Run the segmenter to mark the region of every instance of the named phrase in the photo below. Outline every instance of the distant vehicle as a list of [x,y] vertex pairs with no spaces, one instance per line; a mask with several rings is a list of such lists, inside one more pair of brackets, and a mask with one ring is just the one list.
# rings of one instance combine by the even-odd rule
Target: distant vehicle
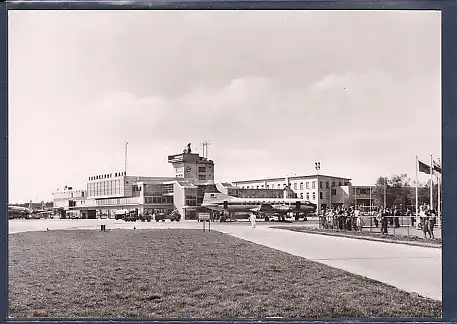
[[8,209],[8,218],[11,219],[25,218],[25,219],[29,218],[29,215],[31,215],[33,211],[30,209],[25,207],[15,206],[10,206],[9,204]]
[[52,215],[52,211],[44,210],[33,210],[29,208],[17,206],[9,205],[8,208],[8,218],[11,219],[16,219],[20,218],[29,219],[34,219],[47,218],[51,216]]
[[141,222],[146,222],[144,221],[150,222],[152,220],[152,216],[148,214],[144,215],[140,215],[139,218]]
[[135,222],[140,219],[140,217],[137,210],[132,210],[134,211],[128,211],[126,215],[125,213],[123,218],[125,220],[123,221],[131,222]]
[[168,219],[173,222],[174,221],[180,221],[181,217],[181,216],[177,210],[173,210],[170,214],[160,213],[156,214],[155,218],[156,222],[160,221],[164,221],[167,219]]
[[115,213],[115,217],[114,215],[115,220],[121,219],[125,219],[123,218],[126,217],[129,213],[129,211],[127,210],[117,210]]

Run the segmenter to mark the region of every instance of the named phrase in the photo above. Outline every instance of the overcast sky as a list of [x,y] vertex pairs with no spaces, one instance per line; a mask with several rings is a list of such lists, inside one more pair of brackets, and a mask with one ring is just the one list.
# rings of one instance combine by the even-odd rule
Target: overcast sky
[[214,160],[216,181],[230,181],[315,173],[314,162],[321,161],[321,174],[353,178],[353,184],[373,184],[378,176],[406,173],[415,178],[415,155],[429,163],[431,154],[441,156],[441,20],[439,12],[258,11],[9,11],[9,202],[52,199],[51,192],[66,185],[83,188],[88,177],[95,174],[122,171],[124,166],[124,142],[128,140],[128,171],[130,175],[173,176],[173,167],[167,163],[167,155],[179,153],[189,141],[195,151],[201,152],[200,141],[210,140],[209,157]]

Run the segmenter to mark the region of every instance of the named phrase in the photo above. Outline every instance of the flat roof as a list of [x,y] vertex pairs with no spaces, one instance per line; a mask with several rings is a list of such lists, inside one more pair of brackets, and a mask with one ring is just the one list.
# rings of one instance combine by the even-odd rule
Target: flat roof
[[[315,175],[313,175],[291,176],[287,177],[267,178],[259,179],[247,180],[233,181],[233,183],[247,183],[261,181],[276,181],[280,180],[285,181],[286,178],[290,180],[297,180],[309,178],[316,178],[318,174],[314,174]],[[339,179],[346,180],[352,180],[349,178],[342,177],[323,175],[324,174],[319,174],[319,176],[324,177]]]

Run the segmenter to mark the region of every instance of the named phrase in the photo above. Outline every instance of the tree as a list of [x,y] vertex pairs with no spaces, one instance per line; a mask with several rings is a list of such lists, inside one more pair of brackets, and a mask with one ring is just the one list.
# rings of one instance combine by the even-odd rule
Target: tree
[[385,177],[379,177],[376,182],[375,186],[372,191],[372,194],[373,204],[378,207],[383,208],[384,204],[384,189],[388,184],[388,179]]
[[410,185],[410,180],[406,174],[402,174],[398,175],[393,175],[390,180],[390,184],[391,186],[389,196],[391,199],[392,205],[398,208],[403,209],[407,206],[411,205],[412,203]]
[[[419,184],[418,191],[418,199],[419,205],[430,205],[430,181],[426,182],[428,183],[423,184]],[[438,196],[438,185],[437,183],[433,183],[433,208],[437,210]],[[442,187],[441,189],[441,200],[442,198]]]
[[410,185],[410,180],[406,174],[401,174],[399,175],[392,175],[389,180],[387,177],[379,177],[376,182],[375,187],[372,192],[373,201],[376,206],[384,208],[384,205],[389,208],[395,207],[404,209],[407,206],[412,204]]

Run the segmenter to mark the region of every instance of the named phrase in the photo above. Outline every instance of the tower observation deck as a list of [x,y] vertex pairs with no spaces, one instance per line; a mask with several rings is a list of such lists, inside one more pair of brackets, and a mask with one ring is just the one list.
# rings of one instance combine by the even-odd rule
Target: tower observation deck
[[214,163],[213,161],[201,156],[197,153],[192,153],[191,148],[190,142],[181,154],[172,155],[168,156],[168,162],[172,164],[175,170],[175,175],[177,178],[194,182],[203,184],[210,183],[214,183]]

